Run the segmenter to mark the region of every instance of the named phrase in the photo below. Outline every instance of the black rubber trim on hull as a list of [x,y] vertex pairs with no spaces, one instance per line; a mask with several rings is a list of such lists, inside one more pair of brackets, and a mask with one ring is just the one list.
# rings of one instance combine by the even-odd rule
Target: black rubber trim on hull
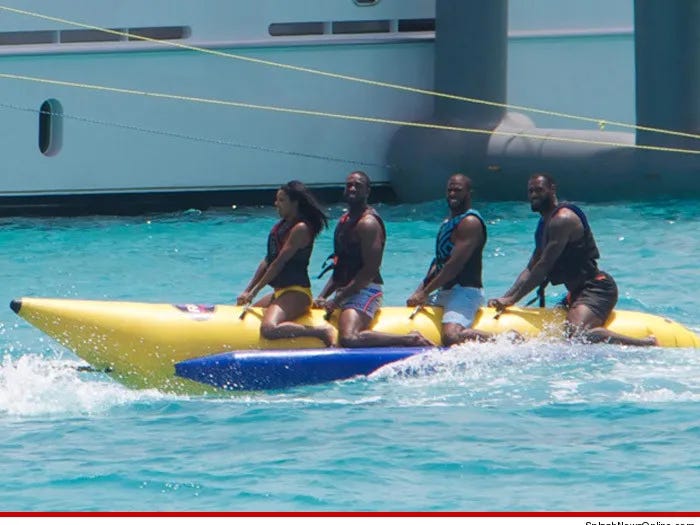
[[[259,205],[273,205],[276,188],[267,189],[211,191],[155,192],[27,196],[0,196],[0,216],[71,216],[94,215],[139,215],[156,212],[175,212],[190,209],[206,210],[212,208],[228,208],[232,206]],[[322,203],[337,203],[342,201],[343,186],[310,189]],[[376,185],[372,187],[371,202],[395,202],[397,197],[389,186]]]

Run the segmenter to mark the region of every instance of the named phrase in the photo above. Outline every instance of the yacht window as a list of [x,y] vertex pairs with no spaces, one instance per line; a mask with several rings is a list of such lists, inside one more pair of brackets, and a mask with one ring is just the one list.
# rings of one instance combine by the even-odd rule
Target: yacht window
[[57,35],[55,31],[19,31],[17,32],[0,32],[0,45],[24,45],[47,44],[53,43],[56,41]]
[[187,26],[159,26],[154,27],[141,27],[125,29],[110,29],[124,34],[115,34],[95,29],[69,29],[58,31],[36,31],[0,32],[0,46],[31,45],[61,43],[117,42],[126,40],[135,41],[142,41],[141,37],[158,40],[175,40],[189,38],[192,30]]
[[47,156],[53,156],[59,153],[62,146],[63,122],[63,111],[62,106],[58,100],[54,99],[48,99],[41,104],[39,115],[39,134],[38,139],[40,152]]
[[324,22],[298,22],[296,23],[273,23],[269,25],[268,31],[271,36],[292,36],[315,35],[320,35],[324,34]]
[[435,31],[435,19],[403,19],[398,21],[398,32],[418,32]]
[[[97,42],[119,41],[124,38],[120,35],[97,30],[80,30],[64,30],[60,32],[60,41],[63,43],[74,43]],[[113,29],[116,31],[123,32],[123,29]]]
[[[164,26],[162,27],[153,27],[131,28],[128,31],[130,35],[140,36],[152,39],[163,40],[175,40],[188,38],[190,34],[190,28],[185,26]],[[141,39],[129,37],[129,40],[141,40]]]
[[370,20],[366,21],[343,21],[333,22],[332,27],[332,32],[335,34],[349,34],[372,33],[377,33],[390,32],[391,26],[389,20]]

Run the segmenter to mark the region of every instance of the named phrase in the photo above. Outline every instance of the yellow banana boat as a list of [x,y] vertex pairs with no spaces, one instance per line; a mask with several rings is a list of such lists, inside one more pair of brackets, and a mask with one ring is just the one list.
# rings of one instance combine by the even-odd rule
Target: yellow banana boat
[[[257,355],[282,362],[282,356],[295,366],[314,349],[313,355],[322,356],[325,363],[340,362],[350,356],[378,359],[378,366],[426,349],[412,349],[402,354],[394,349],[356,349],[351,352],[340,349],[323,349],[320,340],[313,338],[267,340],[258,335],[263,310],[250,307],[244,316],[242,307],[223,305],[176,304],[37,298],[22,298],[12,301],[11,307],[16,313],[99,370],[108,370],[114,378],[127,386],[137,388],[156,388],[172,392],[197,393],[212,391],[212,387],[235,388],[258,385],[262,388],[294,385],[281,383],[226,379],[230,384],[205,380],[188,372],[189,360],[229,353],[249,363]],[[476,316],[474,328],[495,334],[516,331],[524,337],[561,337],[565,313],[559,309],[525,308],[512,307],[498,316],[492,308],[482,308]],[[605,325],[614,332],[633,337],[655,336],[660,347],[700,348],[700,337],[681,324],[663,317],[639,312],[616,310]],[[425,307],[411,318],[412,309],[405,307],[383,307],[374,322],[373,329],[398,334],[418,330],[437,346],[440,342],[441,308]],[[314,325],[325,323],[323,310],[314,310],[297,321],[303,324]],[[337,313],[328,321],[336,327]],[[212,375],[210,369],[204,368],[203,376]],[[360,374],[373,371],[359,367]],[[350,369],[347,377],[358,374]],[[375,366],[368,362],[365,367]]]

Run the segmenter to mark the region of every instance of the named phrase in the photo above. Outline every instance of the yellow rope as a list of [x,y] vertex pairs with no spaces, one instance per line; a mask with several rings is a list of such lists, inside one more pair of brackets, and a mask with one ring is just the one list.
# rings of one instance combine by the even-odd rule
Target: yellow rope
[[597,118],[573,115],[564,113],[477,99],[395,84],[328,72],[320,70],[286,64],[188,45],[179,42],[160,40],[138,35],[133,35],[123,32],[43,14],[0,5],[0,10],[83,28],[169,46],[269,66],[370,85],[443,98],[533,113],[594,123],[601,129],[607,125],[696,139],[700,139],[700,135],[672,130],[656,128]]
[[0,78],[27,81],[62,86],[132,95],[144,96],[163,99],[210,104],[232,107],[260,110],[345,120],[434,129],[481,134],[549,140],[560,142],[589,144],[679,153],[700,154],[700,150],[694,150],[613,142],[534,134],[496,130],[490,130],[416,122],[335,113],[238,102],[162,93],[73,82],[4,73],[0,73]]

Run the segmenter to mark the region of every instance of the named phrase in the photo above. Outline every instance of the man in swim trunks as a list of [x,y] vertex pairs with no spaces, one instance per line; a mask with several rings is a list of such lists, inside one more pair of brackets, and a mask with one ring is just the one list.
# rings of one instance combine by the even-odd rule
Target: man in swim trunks
[[565,285],[569,293],[566,300],[567,314],[567,336],[580,336],[587,342],[602,342],[641,346],[655,345],[656,339],[652,336],[643,339],[624,336],[605,329],[604,325],[618,300],[618,290],[615,282],[610,275],[599,270],[597,264],[599,252],[585,215],[576,205],[558,202],[555,182],[548,174],[533,174],[528,183],[528,195],[532,210],[541,214],[535,235],[536,247],[527,266],[520,274],[513,285],[502,297],[489,300],[489,305],[501,311],[517,302],[536,287],[548,282]]
[[[380,272],[386,237],[383,221],[375,210],[367,204],[370,191],[370,179],[363,171],[354,171],[346,178],[344,197],[349,209],[340,219],[334,233],[334,261],[333,274],[315,302],[315,307],[324,308],[329,314],[339,307],[341,311],[338,323],[339,346],[347,347],[416,346],[434,346],[431,342],[418,332],[412,332],[406,335],[396,335],[370,330],[370,325],[381,305],[383,293],[382,288],[383,281]],[[334,297],[327,299],[334,292]]]
[[491,334],[471,328],[477,311],[485,303],[482,281],[482,254],[487,238],[486,226],[480,214],[471,208],[471,194],[472,182],[469,177],[459,173],[451,176],[447,182],[446,198],[450,213],[449,217],[443,221],[438,232],[436,242],[436,254],[425,278],[407,301],[408,306],[421,306],[427,304],[442,306],[444,310],[442,321],[442,343],[446,346],[462,343],[467,340],[487,340],[492,338]]

